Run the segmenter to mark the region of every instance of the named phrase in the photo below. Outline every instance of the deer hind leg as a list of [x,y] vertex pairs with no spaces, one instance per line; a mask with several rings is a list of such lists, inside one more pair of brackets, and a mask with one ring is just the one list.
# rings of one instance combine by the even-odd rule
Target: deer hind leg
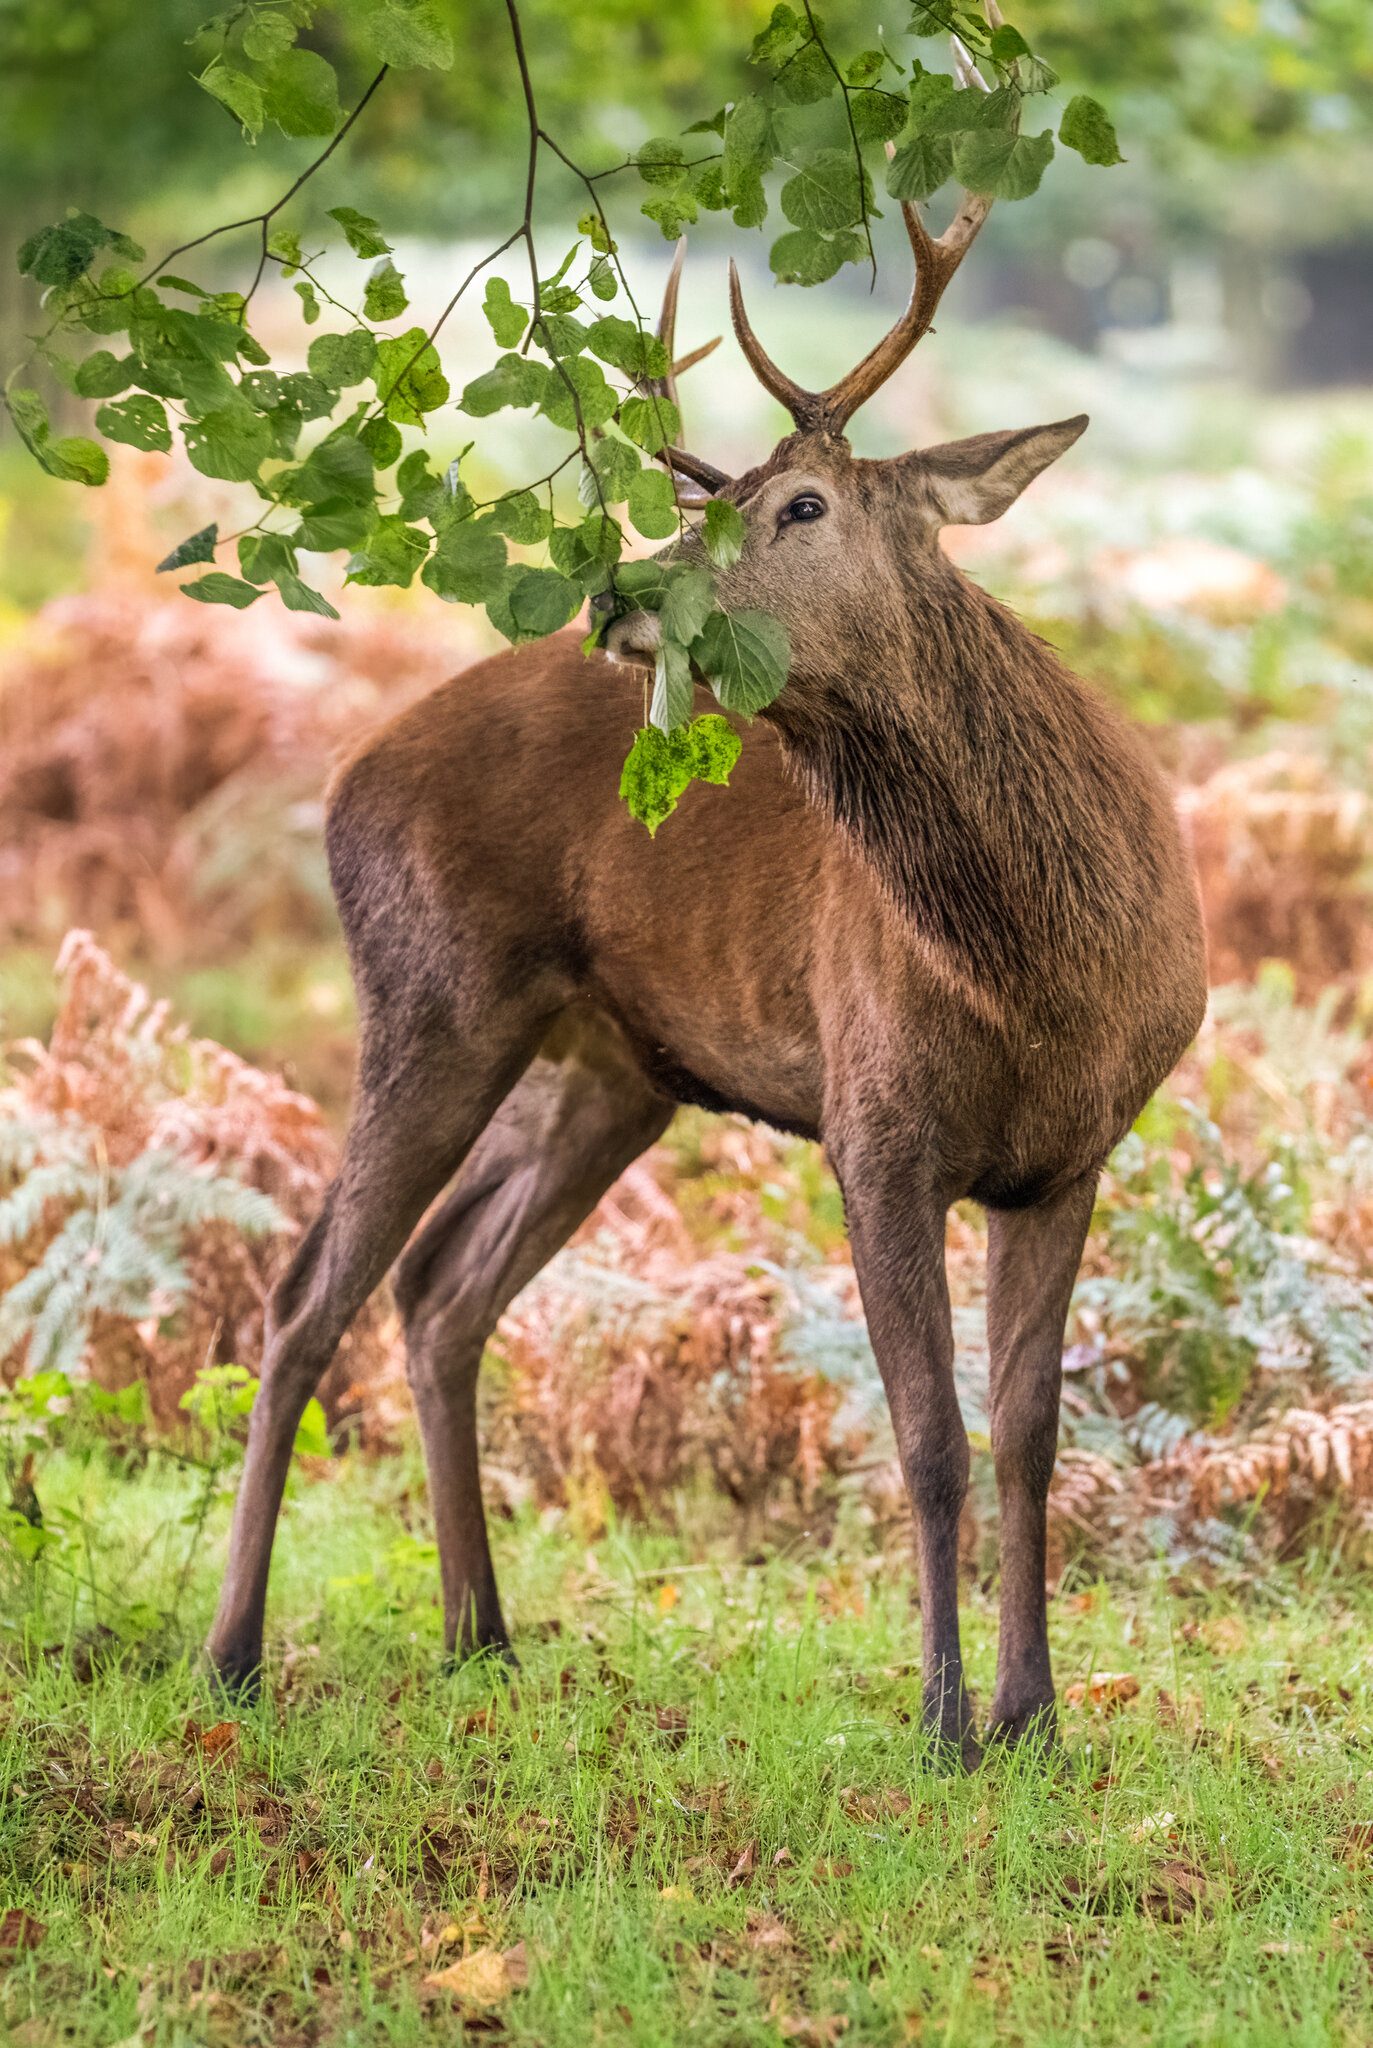
[[303,1410],[350,1322],[401,1250],[412,1228],[458,1165],[538,1044],[538,1023],[493,999],[478,1030],[463,1036],[428,1013],[410,1029],[395,1015],[363,1050],[357,1103],[336,1180],[269,1304],[260,1390],[253,1411],[231,1532],[227,1568],[207,1651],[221,1679],[231,1690],[253,1689],[260,1666],[266,1593],[273,1538],[296,1431]]
[[886,1389],[903,1470],[915,1514],[919,1542],[924,1724],[945,1753],[971,1767],[980,1757],[963,1673],[958,1612],[958,1525],[969,1477],[969,1447],[955,1388],[953,1331],[945,1267],[945,1202],[915,1174],[893,1174],[884,1162],[874,1169],[870,1159],[841,1163],[854,1258],[870,1335]]
[[988,1329],[991,1360],[990,1423],[1000,1510],[1001,1620],[991,1732],[1001,1740],[1053,1740],[1055,1699],[1048,1644],[1046,1590],[1046,1508],[1057,1448],[1063,1335],[1072,1291],[1092,1211],[1097,1176],[1093,1173],[1050,1201],[1028,1210],[993,1212],[989,1218]]
[[584,1019],[560,1024],[488,1124],[448,1196],[417,1236],[397,1271],[396,1294],[405,1322],[408,1370],[422,1432],[439,1547],[447,1647],[451,1655],[508,1647],[481,1499],[475,1392],[485,1344],[505,1307],[566,1241],[625,1167],[663,1132],[675,1106],[647,1085],[609,1025]]

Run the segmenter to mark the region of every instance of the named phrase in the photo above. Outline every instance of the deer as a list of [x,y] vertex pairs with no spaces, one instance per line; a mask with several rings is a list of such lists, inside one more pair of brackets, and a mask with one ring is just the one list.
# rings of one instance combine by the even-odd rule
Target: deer
[[[578,628],[479,662],[367,738],[334,776],[327,809],[327,857],[360,1005],[356,1098],[337,1176],[274,1293],[209,1659],[228,1689],[259,1684],[270,1554],[298,1419],[353,1316],[391,1267],[432,1496],[449,1657],[511,1655],[483,1513],[476,1418],[478,1368],[498,1318],[686,1103],[740,1114],[823,1144],[841,1188],[859,1288],[914,1514],[922,1640],[921,1721],[936,1754],[971,1768],[983,1754],[959,1644],[958,1531],[971,1460],[956,1389],[944,1235],[950,1205],[968,1198],[986,1210],[990,1433],[999,1501],[1000,1617],[988,1739],[1050,1745],[1056,1729],[1046,1590],[1046,1504],[1056,1458],[1065,1327],[1103,1163],[1197,1032],[1207,995],[1196,882],[1161,771],[1129,723],[943,551],[942,529],[994,520],[1084,432],[1085,416],[963,439],[882,460],[855,457],[845,426],[922,340],[991,203],[966,192],[941,236],[901,205],[916,270],[908,304],[890,332],[828,390],[806,391],[772,362],[751,326],[731,263],[730,314],[745,360],[793,424],[765,461],[735,478],[679,447],[665,453],[686,506],[723,495],[745,516],[743,552],[714,578],[723,608],[763,607],[787,628],[793,653],[786,687],[748,729],[729,787],[695,786],[665,831],[650,840],[617,800],[617,773],[640,718],[660,621],[604,594],[605,647],[584,656]],[[672,364],[681,247],[658,328]],[[691,528],[666,552],[705,563],[700,532]]]

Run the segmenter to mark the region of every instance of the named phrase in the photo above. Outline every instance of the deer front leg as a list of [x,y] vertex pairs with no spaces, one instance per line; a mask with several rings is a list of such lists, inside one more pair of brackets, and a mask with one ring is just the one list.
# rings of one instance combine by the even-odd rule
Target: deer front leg
[[1069,1303],[1093,1206],[1095,1173],[1048,1202],[1026,1211],[992,1213],[989,1219],[988,1330],[991,1361],[990,1420],[1000,1511],[1001,1615],[996,1684],[989,1729],[999,1739],[1053,1741],[1055,1698],[1048,1643],[1046,1589],[1046,1508],[1057,1448],[1063,1336]]
[[885,1172],[854,1161],[844,1179],[852,1245],[869,1332],[886,1389],[903,1470],[915,1514],[919,1544],[924,1724],[945,1751],[971,1768],[980,1757],[964,1678],[959,1629],[957,1571],[959,1521],[969,1476],[969,1449],[954,1384],[952,1324],[945,1268],[944,1228],[947,1205],[930,1188],[903,1176],[896,1185]]

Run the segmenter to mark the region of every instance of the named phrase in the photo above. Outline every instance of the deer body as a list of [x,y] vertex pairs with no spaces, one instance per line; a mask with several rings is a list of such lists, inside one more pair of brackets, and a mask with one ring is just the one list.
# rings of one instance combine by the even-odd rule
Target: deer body
[[989,1210],[990,1420],[1001,1512],[1002,1619],[991,1727],[1006,1738],[1049,1729],[1054,1711],[1045,1604],[1045,1508],[1056,1448],[1063,1329],[1102,1162],[1191,1039],[1205,1008],[1204,953],[1195,887],[1163,781],[1134,734],[1021,623],[962,576],[938,547],[943,524],[996,517],[1086,425],[1081,418],[872,463],[851,457],[841,425],[923,329],[987,203],[968,201],[938,245],[904,208],[920,270],[908,314],[841,387],[807,395],[770,366],[734,298],[740,343],[799,425],[762,466],[734,482],[674,449],[672,467],[729,494],[746,516],[744,552],[715,582],[727,611],[762,606],[787,626],[793,657],[786,688],[748,733],[729,788],[698,787],[652,842],[617,801],[617,770],[638,723],[659,621],[638,611],[611,620],[605,653],[584,659],[574,633],[482,663],[402,714],[340,771],[329,804],[329,860],[360,999],[358,1098],[338,1178],[276,1293],[211,1657],[229,1683],[251,1682],[259,1664],[272,1535],[298,1417],[349,1321],[392,1262],[433,1495],[450,1648],[507,1647],[482,1511],[475,1422],[476,1372],[496,1319],[685,1101],[743,1112],[824,1142],[843,1189],[859,1283],[919,1529],[925,1723],[942,1746],[971,1760],[978,1751],[962,1671],[957,1608],[957,1526],[969,1471],[955,1387],[943,1236],[949,1204],[971,1195]]

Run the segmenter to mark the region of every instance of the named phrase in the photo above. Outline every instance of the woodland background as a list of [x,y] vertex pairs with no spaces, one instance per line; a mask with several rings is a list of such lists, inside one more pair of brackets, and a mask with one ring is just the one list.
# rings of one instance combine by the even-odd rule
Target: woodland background
[[[1033,204],[998,207],[930,342],[857,424],[870,453],[1088,409],[1091,435],[1002,525],[952,537],[957,555],[1142,723],[1173,776],[1202,874],[1216,992],[1200,1040],[1113,1161],[1073,1318],[1055,1507],[1057,1562],[1175,1553],[1243,1572],[1268,1548],[1363,1539],[1373,1488],[1373,800],[1373,30],[1361,1],[1039,0],[1028,23],[1066,79],[1109,98],[1128,162],[1105,176],[1062,156]],[[65,1375],[13,1395],[11,1467],[25,1470],[36,1414],[84,1381],[123,1395],[122,1427],[172,1433],[206,1364],[256,1369],[263,1293],[320,1192],[346,1110],[353,1047],[351,997],[321,857],[321,789],[331,760],[367,727],[492,644],[481,617],[413,592],[350,589],[340,624],[264,606],[242,616],[187,605],[152,565],[228,496],[176,459],[119,449],[109,486],[85,493],[41,475],[12,437],[0,440],[0,1017],[9,1046],[0,1127],[0,1337],[6,1376]],[[818,1152],[735,1121],[685,1114],[504,1322],[486,1396],[495,1504],[662,1515],[700,1486],[822,1536],[845,1505],[904,1542],[903,1511],[832,1180]],[[189,0],[133,15],[116,0],[13,1],[0,12],[0,187],[13,240],[75,203],[157,244],[265,203],[288,183],[300,145],[239,146],[222,110],[185,83]],[[460,63],[448,74],[397,74],[349,145],[348,193],[399,233],[414,300],[436,300],[517,206],[523,120],[502,24],[490,10],[453,0]],[[524,19],[545,112],[583,159],[605,159],[716,104],[755,22],[749,5],[534,2]],[[855,269],[818,291],[769,290],[759,248],[752,283],[768,345],[804,381],[825,382],[888,320],[907,283],[899,223],[884,222],[875,295]],[[329,1423],[380,1451],[408,1429],[394,1317],[377,1301],[325,1390]],[[781,425],[729,344],[685,388],[691,444],[739,468]],[[981,1220],[971,1208],[950,1223],[965,1400],[977,1454],[967,1556],[984,1562],[994,1529],[982,1419]],[[722,331],[725,254],[748,239],[708,221],[692,238],[681,341]],[[627,202],[616,217],[645,301],[660,286],[669,250]],[[15,355],[33,307],[12,271],[0,273],[0,341]],[[278,279],[274,320],[289,351],[299,308]],[[509,432],[509,481],[527,472],[530,428]],[[831,9],[836,38],[862,34],[871,9]],[[475,311],[450,346],[480,345]]]

